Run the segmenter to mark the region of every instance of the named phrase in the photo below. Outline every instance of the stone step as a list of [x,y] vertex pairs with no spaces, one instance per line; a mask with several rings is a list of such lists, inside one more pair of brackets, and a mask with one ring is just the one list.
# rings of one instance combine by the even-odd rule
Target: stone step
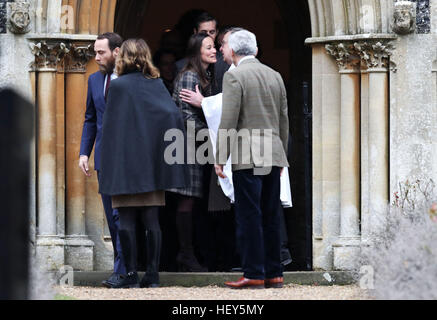
[[[242,273],[177,273],[161,272],[160,277],[161,287],[171,287],[175,286],[182,287],[190,287],[223,286],[224,282],[229,281],[234,281],[241,277]],[[284,284],[313,285],[327,286],[336,285],[350,285],[356,282],[350,272],[338,271],[333,272],[290,272],[284,273]],[[74,271],[74,286],[100,287],[103,280],[108,279],[111,274],[110,272],[84,272]],[[144,273],[139,272],[140,280]]]

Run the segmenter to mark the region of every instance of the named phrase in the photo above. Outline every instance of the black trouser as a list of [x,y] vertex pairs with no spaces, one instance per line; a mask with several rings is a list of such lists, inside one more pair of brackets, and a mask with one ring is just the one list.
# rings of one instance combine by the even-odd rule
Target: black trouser
[[274,167],[269,175],[254,175],[254,170],[243,170],[234,172],[233,177],[235,192],[235,207],[237,235],[244,274],[245,277],[251,279],[267,279],[281,277],[283,272],[280,259],[280,248],[281,244],[280,229],[280,222],[278,206],[280,205],[280,168]]
[[136,232],[138,223],[141,223],[144,231],[160,232],[159,217],[159,207],[124,207],[117,210],[119,211],[120,227],[119,231],[120,237],[120,241],[125,259],[126,267],[128,273],[137,272],[138,268],[137,255],[137,241]]

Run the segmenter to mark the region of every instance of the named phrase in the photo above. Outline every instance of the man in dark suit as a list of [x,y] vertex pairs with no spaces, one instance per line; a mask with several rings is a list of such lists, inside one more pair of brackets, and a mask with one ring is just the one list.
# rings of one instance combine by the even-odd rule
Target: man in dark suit
[[283,286],[283,271],[280,254],[281,248],[279,207],[280,203],[280,178],[282,169],[289,166],[287,158],[289,131],[288,106],[284,83],[279,73],[260,63],[255,57],[258,51],[256,36],[245,29],[225,35],[222,45],[222,51],[225,57],[231,57],[236,68],[225,73],[223,85],[223,111],[217,140],[216,167],[216,174],[224,179],[223,167],[232,153],[232,165],[235,194],[235,206],[237,234],[244,276],[238,281],[224,283],[228,287],[236,289],[247,288],[279,288]]
[[[100,161],[100,149],[102,133],[103,117],[106,106],[106,100],[110,83],[117,78],[114,71],[115,67],[115,59],[124,40],[116,33],[106,33],[99,36],[96,41],[94,47],[96,55],[95,59],[99,67],[100,71],[93,74],[89,77],[88,86],[87,103],[80,152],[79,167],[87,177],[91,176],[89,168],[89,158],[95,143],[95,168],[99,179]],[[118,211],[112,208],[111,196],[101,194],[103,205],[111,236],[114,252],[114,271],[110,278],[102,283],[105,287],[111,288],[121,281],[121,279],[126,273],[125,265],[118,236],[119,222]]]

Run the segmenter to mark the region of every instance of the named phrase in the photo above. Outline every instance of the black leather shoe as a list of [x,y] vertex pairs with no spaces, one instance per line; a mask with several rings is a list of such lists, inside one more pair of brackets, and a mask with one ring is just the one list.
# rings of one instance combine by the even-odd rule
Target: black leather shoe
[[139,280],[138,275],[136,272],[132,272],[126,275],[120,275],[120,280],[111,287],[113,289],[119,289],[136,288],[140,288],[140,284]]
[[108,279],[103,281],[102,284],[104,287],[108,288],[112,288],[113,286],[114,285],[120,282],[120,274],[114,273],[109,277],[111,278]]

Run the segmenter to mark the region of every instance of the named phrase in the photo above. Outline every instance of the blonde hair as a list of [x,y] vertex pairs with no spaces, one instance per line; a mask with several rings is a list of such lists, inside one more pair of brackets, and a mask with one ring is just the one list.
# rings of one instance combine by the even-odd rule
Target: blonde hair
[[160,77],[160,73],[158,69],[154,65],[152,61],[152,57],[150,49],[146,42],[142,39],[127,39],[122,45],[119,53],[116,60],[116,71],[119,76],[133,72],[139,71],[143,73],[145,77],[151,79],[155,79]]

